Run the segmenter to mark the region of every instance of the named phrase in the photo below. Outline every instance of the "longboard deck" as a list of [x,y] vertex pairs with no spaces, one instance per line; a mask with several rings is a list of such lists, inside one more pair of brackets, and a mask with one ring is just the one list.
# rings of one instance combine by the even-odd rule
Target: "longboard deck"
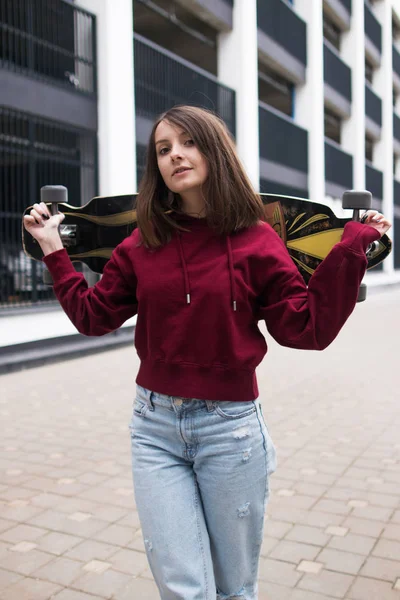
[[[345,224],[352,219],[337,217],[330,207],[304,199],[270,194],[259,194],[265,207],[265,219],[283,240],[292,259],[307,283],[317,267],[336,243],[340,241]],[[85,206],[77,207],[59,203],[58,209],[66,215],[60,229],[65,231],[72,226],[76,227],[75,236],[66,248],[71,260],[84,262],[93,272],[102,273],[105,265],[109,259],[115,247],[131,234],[137,226],[136,213],[136,194],[92,198]],[[378,242],[374,251],[368,256],[368,270],[378,265],[390,254],[392,246],[390,238],[385,234]],[[41,260],[43,255],[39,245],[22,225],[22,237],[24,252],[32,259]],[[32,207],[25,209],[24,215],[29,213]]]

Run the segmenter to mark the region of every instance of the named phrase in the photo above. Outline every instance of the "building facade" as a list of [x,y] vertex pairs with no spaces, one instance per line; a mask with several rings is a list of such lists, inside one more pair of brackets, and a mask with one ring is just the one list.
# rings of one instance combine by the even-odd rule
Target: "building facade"
[[393,223],[394,250],[376,275],[387,281],[397,278],[400,261],[400,0],[150,0],[0,0],[0,310],[54,301],[51,292],[41,284],[41,266],[24,258],[20,242],[21,212],[38,199],[41,185],[62,184],[68,187],[70,204],[85,204],[94,194],[111,195],[134,192],[142,175],[149,132],[155,117],[175,104],[189,103],[213,109],[224,119],[235,138],[239,153],[256,190],[298,196],[329,204],[341,214],[340,196],[346,189],[368,189],[373,193],[374,203]]

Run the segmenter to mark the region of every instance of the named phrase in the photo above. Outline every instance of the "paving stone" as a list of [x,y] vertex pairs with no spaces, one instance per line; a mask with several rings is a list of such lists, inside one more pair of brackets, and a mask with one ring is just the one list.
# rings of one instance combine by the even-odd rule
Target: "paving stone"
[[277,546],[279,542],[276,538],[268,537],[264,537],[262,542],[261,549],[261,556],[265,557],[269,555],[272,550]]
[[298,584],[299,588],[319,593],[329,593],[329,595],[340,599],[345,598],[347,592],[354,581],[354,577],[352,576],[334,572],[323,569],[317,574],[319,575],[307,574],[302,578]]
[[306,543],[318,546],[325,546],[328,542],[330,538],[320,529],[315,527],[311,527],[302,525],[295,525],[287,534],[284,540],[288,540]]
[[30,542],[20,542],[15,545],[10,547],[10,551],[23,553],[28,552],[32,550],[37,547],[37,544]]
[[316,574],[320,572],[323,567],[323,563],[322,563],[315,561],[311,561],[303,560],[297,565],[297,570],[301,572],[310,573]]
[[294,587],[300,578],[302,574],[295,571],[295,565],[268,558],[266,559],[260,559],[259,574],[259,578],[262,580],[279,584],[285,582],[287,586]]
[[265,526],[265,533],[266,535],[274,538],[281,539],[291,530],[293,526],[291,524],[273,519],[267,519]]
[[260,580],[258,585],[259,589],[259,600],[263,599],[268,600],[290,600],[293,591],[291,588],[281,585],[269,582],[265,582]]
[[2,556],[1,565],[4,569],[16,572],[28,576],[36,570],[51,561],[54,557],[51,555],[40,551],[36,549],[30,551],[25,553],[13,552],[9,551],[8,554]]
[[398,590],[394,590],[392,585],[386,582],[374,580],[370,578],[358,577],[350,591],[348,596],[349,600],[398,600],[400,596]]
[[349,530],[349,529],[345,527],[335,526],[329,526],[325,529],[325,533],[332,536],[338,536],[342,537],[346,536]]
[[343,573],[356,575],[360,569],[365,560],[366,557],[348,552],[342,552],[338,550],[328,549],[324,549],[318,556],[318,561],[323,562],[326,569]]
[[292,541],[283,540],[279,542],[277,546],[269,553],[270,558],[290,562],[297,564],[302,560],[313,560],[320,551],[320,547]]
[[21,580],[23,577],[22,575],[9,571],[3,570],[5,569],[0,568],[0,597],[3,590]]
[[381,537],[385,539],[390,539],[395,541],[399,541],[400,539],[400,525],[390,524],[386,525],[384,529]]
[[39,549],[49,553],[57,555],[61,555],[81,543],[83,539],[78,537],[58,532],[50,532],[36,541]]
[[360,575],[377,579],[385,580],[391,582],[395,581],[397,577],[400,577],[400,563],[397,561],[374,557],[368,557],[360,572]]
[[400,541],[395,541],[382,539],[378,541],[378,542],[372,553],[373,555],[394,560],[400,561]]
[[83,564],[79,562],[61,557],[60,558],[56,558],[39,569],[33,572],[32,576],[39,579],[45,580],[65,586],[70,584],[82,574],[82,570]]
[[146,555],[140,552],[126,549],[119,549],[109,560],[114,570],[123,572],[133,576],[138,576],[148,567],[148,563]]
[[107,560],[111,556],[117,552],[118,548],[117,546],[100,542],[93,540],[89,540],[79,544],[64,554],[66,557],[85,562],[90,562],[90,560]]
[[344,537],[336,536],[331,539],[326,548],[332,548],[345,551],[363,555],[368,555],[371,551],[375,544],[375,539],[350,533]]
[[107,543],[113,544],[119,546],[125,546],[133,540],[135,532],[134,530],[126,527],[122,527],[118,525],[110,525],[95,535],[94,534],[94,539]]
[[61,589],[59,585],[45,581],[37,580],[30,578],[24,578],[4,590],[1,595],[1,600],[48,600],[54,596]]
[[31,541],[36,540],[46,534],[47,530],[38,527],[34,527],[30,525],[24,524],[20,524],[0,534],[0,539],[7,542],[13,543],[17,543],[23,541]]
[[380,536],[386,525],[386,523],[377,521],[372,521],[351,516],[345,519],[342,524],[343,527],[348,527],[352,533],[361,535],[370,536],[374,538],[378,538]]
[[69,589],[65,589],[58,593],[54,596],[54,600],[104,600],[99,596],[95,596],[91,594],[90,595],[83,592],[78,591]]
[[[139,600],[155,600],[160,597],[157,586],[154,581],[140,578],[131,579],[125,587],[121,589],[113,596],[113,600],[132,600],[137,598]],[[59,600],[76,600],[73,598],[63,598]],[[278,598],[273,600],[279,600]]]
[[107,571],[100,573],[87,573],[74,581],[71,587],[88,593],[95,594],[105,598],[109,598],[125,588],[128,584],[131,578],[130,576],[112,569],[108,569]]

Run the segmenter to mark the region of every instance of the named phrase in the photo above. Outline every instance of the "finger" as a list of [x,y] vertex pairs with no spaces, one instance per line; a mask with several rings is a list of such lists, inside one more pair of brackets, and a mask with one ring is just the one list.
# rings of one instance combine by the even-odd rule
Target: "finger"
[[33,216],[29,215],[24,215],[24,225],[31,225],[36,222]]
[[384,216],[377,212],[379,211],[370,211],[372,212],[368,212],[366,219],[364,221],[365,223],[374,222],[378,221],[378,220]]
[[41,218],[46,219],[46,220],[50,218],[50,216],[47,211],[47,209],[43,211],[43,207],[39,204],[35,203],[33,206],[33,208]]
[[40,204],[41,212],[46,215],[47,215],[49,219],[51,216],[51,214],[47,206],[44,202],[41,202]]
[[36,209],[32,209],[30,213],[31,215],[35,220],[38,225],[41,224],[43,227],[44,223],[44,220],[42,216]]

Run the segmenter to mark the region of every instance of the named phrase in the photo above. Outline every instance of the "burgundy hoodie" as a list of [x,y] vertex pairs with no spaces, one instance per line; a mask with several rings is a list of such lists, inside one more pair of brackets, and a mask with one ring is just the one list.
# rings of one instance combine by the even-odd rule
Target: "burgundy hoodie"
[[298,349],[323,350],[333,341],[355,307],[360,283],[365,273],[367,262],[365,254],[368,244],[380,237],[380,233],[370,226],[356,222],[346,224],[342,238],[316,270],[309,283],[308,288],[280,238],[268,224],[263,222],[228,236],[218,235],[209,228],[206,220],[182,215],[178,221],[191,231],[175,233],[171,241],[159,249],[150,250],[139,244],[140,236],[138,228],[115,249],[98,283],[90,289],[83,275],[75,271],[65,249],[54,252],[43,258],[53,278],[55,293],[64,311],[80,333],[90,336],[101,336],[118,328],[129,318],[137,314],[135,345],[141,362],[136,383],[156,392],[179,397],[217,400],[250,401],[259,397],[255,370],[267,352],[266,340],[258,328],[258,321],[264,319],[269,332],[279,344]]

